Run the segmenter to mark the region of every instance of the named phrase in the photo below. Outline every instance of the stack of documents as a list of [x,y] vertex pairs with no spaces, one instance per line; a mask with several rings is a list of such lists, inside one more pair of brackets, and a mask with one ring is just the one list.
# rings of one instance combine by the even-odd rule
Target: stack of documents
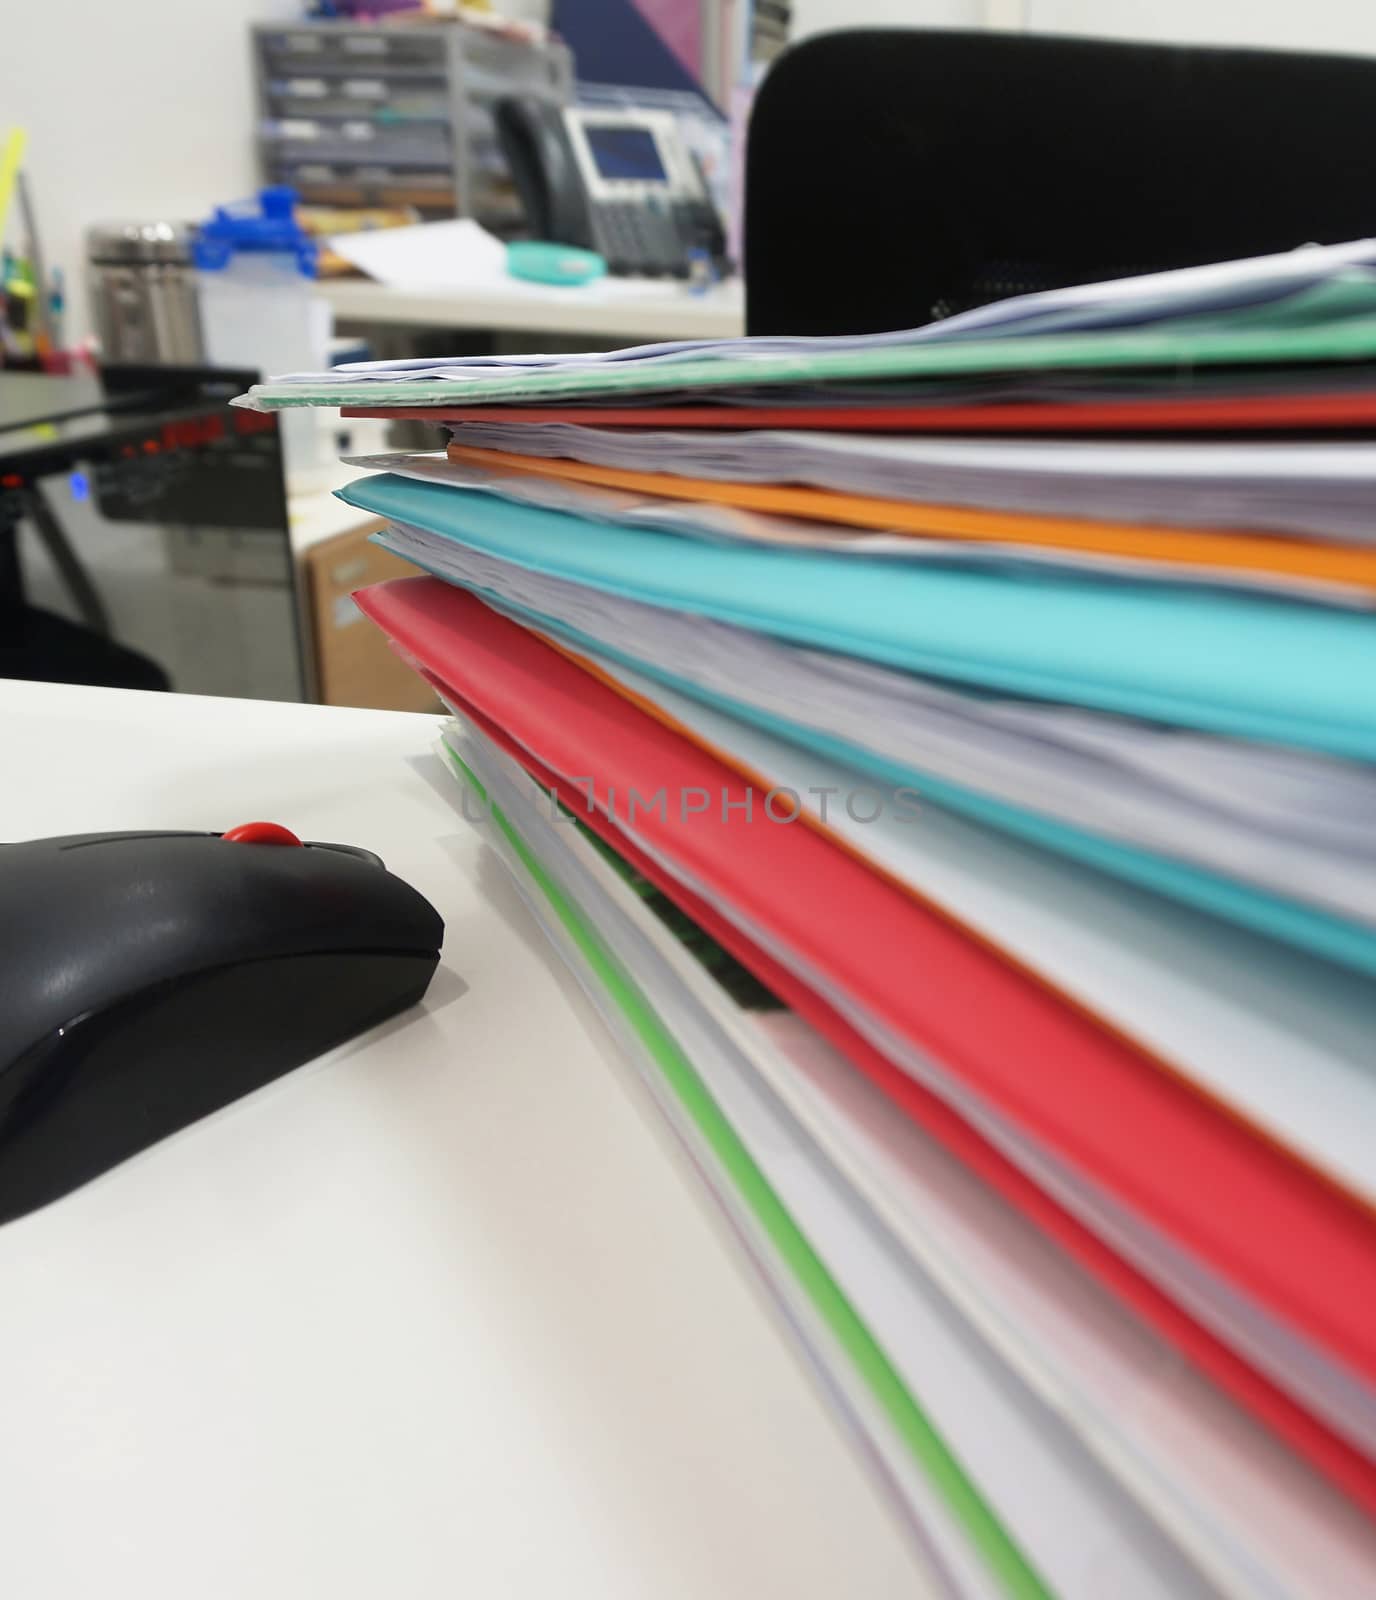
[[372,458],[342,498],[388,524],[379,541],[431,574],[377,586],[357,599],[453,709],[442,746],[459,806],[499,854],[708,1182],[839,1418],[913,1536],[938,1595],[989,1597],[1345,1596],[1376,1591],[1376,826],[1376,443],[1376,246],[1369,243],[1012,300],[917,332],[841,341],[750,340],[612,354],[383,365],[273,381],[248,399],[433,417],[452,431],[445,453]]

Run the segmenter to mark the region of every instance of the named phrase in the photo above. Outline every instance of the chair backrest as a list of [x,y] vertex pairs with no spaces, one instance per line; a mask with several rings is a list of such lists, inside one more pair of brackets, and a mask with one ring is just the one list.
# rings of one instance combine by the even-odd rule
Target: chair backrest
[[783,54],[760,88],[748,135],[744,244],[749,332],[842,335],[912,326],[1012,293],[1376,235],[1376,59],[1112,42],[989,32],[866,30],[816,36]]

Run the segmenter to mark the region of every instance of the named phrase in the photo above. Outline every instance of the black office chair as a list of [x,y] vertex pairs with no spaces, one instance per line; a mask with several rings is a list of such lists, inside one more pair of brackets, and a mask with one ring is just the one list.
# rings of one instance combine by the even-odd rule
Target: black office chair
[[1011,294],[1293,248],[1306,242],[1341,242],[1376,234],[1376,59],[1126,43],[986,32],[866,30],[817,36],[784,53],[760,88],[748,136],[744,241],[748,331],[753,334],[849,334],[909,327]]
[[[171,685],[167,674],[147,656],[112,639],[106,610],[37,485],[21,494],[0,494],[0,678],[6,678],[167,691]],[[26,602],[17,549],[18,523],[26,513],[83,619],[78,624]]]

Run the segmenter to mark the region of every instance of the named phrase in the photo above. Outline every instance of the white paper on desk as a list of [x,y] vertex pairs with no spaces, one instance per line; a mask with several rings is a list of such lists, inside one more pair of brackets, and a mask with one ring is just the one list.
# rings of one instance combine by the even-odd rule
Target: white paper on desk
[[[897,1246],[1020,1380],[1081,1439],[1099,1467],[1193,1555],[1224,1592],[1296,1594],[1358,1592],[1376,1571],[1376,1531],[1356,1510],[1101,1291],[1053,1245],[876,1091],[809,1027],[791,1013],[743,1011],[573,828],[551,826],[527,777],[487,740],[463,736],[464,754],[541,857],[601,933],[623,923],[629,935],[618,951],[657,1008],[673,1009],[676,987],[691,995],[813,1142],[819,1167],[830,1167]],[[658,977],[641,953],[652,948],[662,967]]]
[[981,1338],[914,1258],[903,1258],[774,1091],[752,1070],[749,1055],[647,940],[645,921],[629,914],[634,898],[595,854],[539,811],[538,794],[523,777],[524,794],[496,762],[481,760],[474,770],[545,867],[586,914],[616,958],[627,968],[690,1060],[759,1168],[956,1458],[977,1484],[1027,1558],[1062,1600],[1101,1600],[1110,1573],[1116,1597],[1134,1600],[1204,1600],[1217,1592],[1163,1529],[1098,1464],[1075,1435]]
[[[514,277],[507,269],[507,245],[472,219],[462,218],[391,229],[375,229],[331,237],[330,247],[378,283],[400,290],[446,292],[461,296],[465,289],[547,301],[551,294],[616,302],[664,296],[663,281],[631,278],[600,278],[582,284],[562,286],[540,284]],[[415,363],[406,362],[346,363],[332,370],[332,376],[408,371]],[[557,357],[507,355],[455,358],[478,365],[541,365]],[[301,375],[293,375],[280,381],[292,381]]]
[[1209,442],[957,438],[797,430],[625,430],[558,422],[518,424],[480,421],[452,425],[452,437],[460,445],[544,458],[563,458],[607,467],[751,484],[800,484],[824,490],[902,501],[1136,524],[1324,536],[1364,544],[1376,543],[1376,445],[1362,442]]
[[462,290],[466,286],[507,286],[514,283],[506,271],[506,245],[471,218],[462,218],[397,228],[380,228],[332,236],[328,241],[331,249],[377,282],[394,288]]
[[585,517],[704,539],[845,552],[858,556],[1028,572],[1048,567],[1092,573],[1097,579],[1143,580],[1306,597],[1320,603],[1370,610],[1376,601],[1368,591],[1333,582],[1243,569],[1210,569],[1206,584],[1198,567],[1047,547],[928,538],[758,512],[730,505],[669,499],[524,472],[450,460],[444,452],[389,452],[343,458],[344,464],[497,495],[516,502]]
[[854,747],[858,765],[866,754],[913,775],[936,777],[1085,830],[1237,878],[1364,923],[1376,924],[1376,770],[1354,763],[1150,725],[1112,714],[981,696],[851,658],[799,647],[744,629],[636,602],[530,570],[418,529],[393,524],[379,538],[389,549],[483,595],[571,630],[566,640],[577,649],[587,638],[731,704],[754,709]]

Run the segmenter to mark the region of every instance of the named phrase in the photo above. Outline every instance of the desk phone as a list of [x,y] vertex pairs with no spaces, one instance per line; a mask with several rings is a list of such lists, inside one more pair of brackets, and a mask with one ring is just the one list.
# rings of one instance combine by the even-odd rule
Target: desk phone
[[720,221],[694,158],[684,143],[672,112],[563,106],[523,98],[501,100],[495,111],[498,133],[534,238],[596,250],[615,274],[686,277],[690,270],[690,251],[702,251],[719,270],[725,265],[725,241]]

